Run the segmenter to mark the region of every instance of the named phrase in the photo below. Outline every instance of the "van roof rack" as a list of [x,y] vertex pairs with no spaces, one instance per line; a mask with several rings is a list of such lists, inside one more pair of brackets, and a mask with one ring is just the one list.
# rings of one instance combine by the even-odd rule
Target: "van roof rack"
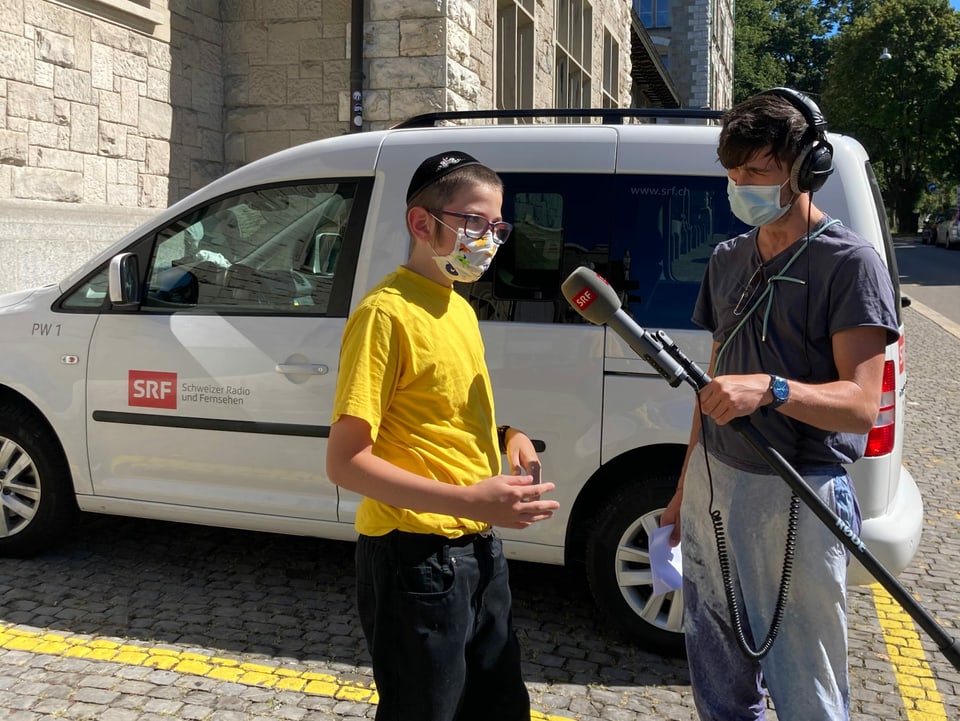
[[625,118],[656,118],[716,120],[722,118],[722,110],[684,108],[651,108],[560,108],[471,110],[455,111],[439,111],[416,115],[391,127],[404,128],[432,127],[440,121],[455,120],[553,118],[601,119],[604,124],[622,124]]

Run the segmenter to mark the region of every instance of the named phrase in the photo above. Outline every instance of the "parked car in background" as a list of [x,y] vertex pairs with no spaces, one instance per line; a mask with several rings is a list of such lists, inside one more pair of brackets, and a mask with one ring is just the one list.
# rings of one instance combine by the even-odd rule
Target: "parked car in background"
[[934,244],[938,246],[944,246],[948,249],[955,246],[960,247],[960,218],[957,207],[953,207],[944,211],[941,221],[937,224]]

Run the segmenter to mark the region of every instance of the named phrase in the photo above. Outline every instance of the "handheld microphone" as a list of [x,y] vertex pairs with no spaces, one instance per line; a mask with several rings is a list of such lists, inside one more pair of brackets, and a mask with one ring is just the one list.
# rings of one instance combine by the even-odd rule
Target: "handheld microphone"
[[580,266],[571,273],[561,285],[562,293],[568,302],[580,315],[593,324],[610,326],[641,358],[648,362],[673,388],[688,379],[687,371],[672,357],[668,354],[661,342],[633,321],[622,309],[618,294],[603,277],[588,268]]

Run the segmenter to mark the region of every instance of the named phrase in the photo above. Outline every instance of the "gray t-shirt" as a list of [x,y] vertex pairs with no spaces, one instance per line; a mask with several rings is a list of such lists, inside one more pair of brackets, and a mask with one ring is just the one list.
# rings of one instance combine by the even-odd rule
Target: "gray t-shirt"
[[[844,329],[869,326],[886,328],[888,344],[900,337],[890,274],[875,249],[853,231],[837,223],[827,228],[797,255],[806,235],[763,265],[763,280],[740,316],[734,311],[761,260],[756,246],[756,230],[719,244],[710,259],[693,314],[693,322],[711,332],[715,341],[723,345],[746,316],[746,321],[724,350],[714,371],[714,375],[768,373],[807,383],[824,383],[839,379],[830,344],[833,334]],[[796,468],[852,462],[864,454],[866,435],[823,431],[764,406],[749,417],[755,428]],[[774,473],[737,431],[705,417],[704,430],[708,449],[729,465],[754,473]],[[760,298],[770,278],[782,273],[785,278],[771,282],[772,303],[762,298],[757,309],[748,316],[749,309]],[[811,230],[812,234],[830,221],[827,217]],[[786,271],[782,269],[796,256]]]

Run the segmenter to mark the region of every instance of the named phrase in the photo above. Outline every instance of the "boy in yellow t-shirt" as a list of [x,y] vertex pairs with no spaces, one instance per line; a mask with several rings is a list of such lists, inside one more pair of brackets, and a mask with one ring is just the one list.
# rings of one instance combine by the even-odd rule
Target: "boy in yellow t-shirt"
[[490,527],[522,528],[551,517],[559,504],[539,496],[554,489],[554,483],[535,484],[532,475],[502,475],[499,454],[506,452],[510,468],[528,469],[539,460],[530,438],[515,429],[495,424],[492,392],[476,315],[470,305],[453,289],[453,282],[473,282],[483,274],[512,228],[501,216],[503,189],[498,175],[464,152],[450,151],[426,159],[414,173],[407,192],[407,224],[411,239],[410,258],[365,296],[346,323],[327,459],[327,474],[334,484],[363,495],[355,523],[359,536],[356,553],[358,607],[379,695],[377,721],[529,721],[529,699],[521,674],[519,648],[512,624],[508,571],[500,541]]

